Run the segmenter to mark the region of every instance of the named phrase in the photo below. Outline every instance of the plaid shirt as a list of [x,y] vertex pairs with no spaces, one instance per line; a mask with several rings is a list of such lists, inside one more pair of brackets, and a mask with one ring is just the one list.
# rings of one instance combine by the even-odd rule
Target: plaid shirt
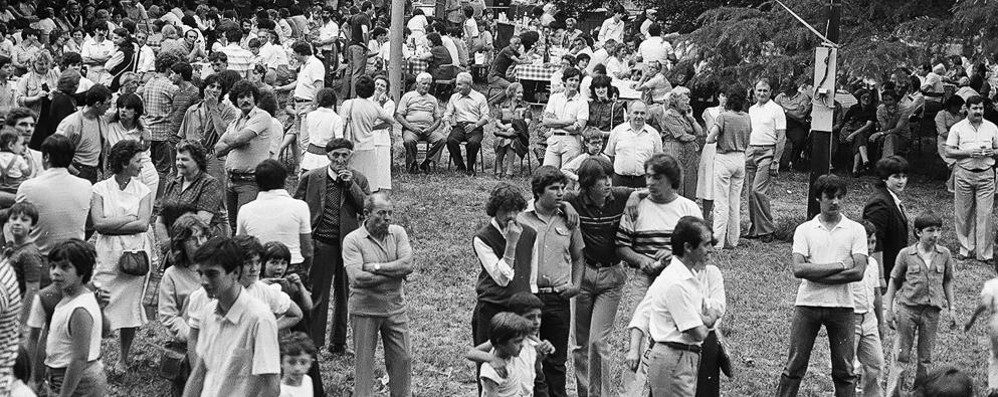
[[167,78],[158,74],[147,82],[141,94],[145,109],[145,114],[143,118],[143,122],[150,132],[152,141],[167,141],[179,125],[174,124],[171,118],[173,110],[174,98],[180,89]]
[[172,105],[172,111],[169,117],[170,119],[170,131],[177,132],[184,118],[187,109],[196,103],[200,101],[200,91],[197,86],[190,85],[186,90],[182,90],[178,87],[174,95]]

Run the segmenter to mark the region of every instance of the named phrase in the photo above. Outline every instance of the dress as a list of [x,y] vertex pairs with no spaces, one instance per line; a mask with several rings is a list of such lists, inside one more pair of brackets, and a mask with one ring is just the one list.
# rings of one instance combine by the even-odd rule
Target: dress
[[[119,122],[113,122],[108,125],[108,130],[105,137],[107,147],[104,152],[109,153],[112,146],[122,140],[129,139],[139,141],[141,140],[142,131],[135,128],[128,130]],[[159,175],[151,160],[151,152],[148,148],[141,156],[141,160],[142,168],[139,176],[139,180],[148,187],[153,197],[156,197],[159,183]],[[105,164],[108,162],[105,157]],[[107,177],[111,177],[110,173]]]
[[[147,276],[135,276],[119,273],[118,261],[123,251],[128,250],[144,251],[149,254],[153,253],[147,231],[138,234],[110,236],[97,233],[95,245],[97,256],[97,262],[92,281],[96,287],[108,291],[110,295],[109,303],[104,310],[104,314],[108,319],[112,330],[138,327],[148,322],[142,304],[142,299]],[[141,201],[151,193],[148,187],[134,178],[122,191],[113,177],[96,183],[93,188],[94,194],[102,198],[104,215],[114,217],[127,215],[148,216],[148,214],[139,214]]]
[[688,118],[682,115],[674,108],[669,107],[660,122],[664,153],[674,156],[679,161],[683,171],[682,182],[678,190],[679,194],[694,201],[697,185],[697,174],[699,163],[700,151],[699,146],[695,139],[695,130]]
[[341,116],[344,120],[344,136],[355,144],[350,166],[369,178],[371,192],[381,189],[391,189],[390,172],[378,171],[386,166],[390,167],[391,157],[380,158],[377,153],[377,134],[374,128],[388,120],[393,120],[392,112],[387,111],[380,105],[369,98],[358,98],[342,103]]
[[[389,124],[387,123],[377,125],[374,130],[375,152],[378,161],[373,174],[365,174],[373,183],[371,188],[375,190],[382,189],[391,190],[391,184],[392,146],[392,133],[395,128],[395,122]],[[389,98],[382,106],[383,109],[391,114],[395,114],[395,103]]]
[[[707,143],[703,147],[699,163],[697,184],[696,191],[696,197],[705,200],[714,200],[714,162],[716,154],[716,143]],[[708,108],[704,111],[703,116],[706,126],[706,130],[708,134],[716,119],[720,114],[722,110],[720,106]]]

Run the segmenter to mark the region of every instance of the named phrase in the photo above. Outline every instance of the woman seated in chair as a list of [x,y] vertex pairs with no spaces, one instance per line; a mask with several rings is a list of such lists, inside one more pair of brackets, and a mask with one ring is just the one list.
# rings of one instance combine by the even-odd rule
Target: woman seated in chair
[[[517,157],[522,158],[528,153],[529,141],[528,126],[530,122],[531,114],[528,104],[523,99],[524,91],[521,83],[513,82],[505,90],[505,100],[493,108],[493,120],[496,120],[495,139],[496,161],[495,173],[499,177],[513,177],[513,167]],[[512,151],[516,156],[509,155]]]
[[443,45],[442,39],[439,34],[434,32],[427,35],[426,37],[430,47],[430,51],[421,56],[423,59],[428,61],[428,65],[426,71],[433,76],[434,81],[449,80],[456,78],[456,69],[454,66],[454,61],[450,55],[449,51]]

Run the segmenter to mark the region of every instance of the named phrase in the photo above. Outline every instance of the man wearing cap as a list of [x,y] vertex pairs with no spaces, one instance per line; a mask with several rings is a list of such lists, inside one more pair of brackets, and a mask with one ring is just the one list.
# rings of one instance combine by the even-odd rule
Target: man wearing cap
[[[429,73],[423,72],[417,76],[414,90],[406,93],[402,96],[396,109],[395,119],[403,127],[403,142],[406,152],[406,167],[409,172],[416,173],[421,169],[425,172],[429,171],[432,164],[439,163],[440,153],[445,144],[445,136],[438,130],[442,120],[441,115],[442,113],[436,98],[428,92],[433,80]],[[426,141],[429,145],[423,162],[417,167],[417,145],[419,141]]]
[[[359,226],[358,216],[362,213],[365,198],[371,193],[366,176],[347,166],[353,151],[353,142],[342,138],[335,138],[326,143],[325,150],[330,161],[329,166],[314,169],[303,174],[294,197],[307,203],[310,214],[314,252],[313,263],[309,272],[309,276],[314,304],[311,316],[311,337],[318,348],[325,344],[325,333],[331,297],[335,299],[329,349],[334,354],[346,352],[348,282],[342,258],[342,242],[344,237]],[[334,287],[335,298],[330,296],[330,286]]]

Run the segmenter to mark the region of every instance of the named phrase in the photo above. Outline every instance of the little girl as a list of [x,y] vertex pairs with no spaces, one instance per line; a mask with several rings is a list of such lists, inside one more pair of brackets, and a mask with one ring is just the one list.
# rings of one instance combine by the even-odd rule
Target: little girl
[[15,194],[20,184],[30,176],[32,170],[25,158],[23,156],[25,148],[23,136],[11,131],[0,133],[0,191]]
[[290,252],[287,246],[279,242],[273,241],[265,244],[261,260],[264,264],[261,272],[263,276],[262,281],[268,284],[279,284],[282,291],[288,295],[300,308],[303,313],[303,319],[292,327],[292,331],[300,331],[308,333],[310,329],[309,314],[313,306],[311,295],[298,273],[288,273],[288,267],[290,260]]
[[90,281],[96,260],[96,252],[92,245],[79,239],[70,239],[57,244],[49,253],[50,274],[53,284],[61,289],[63,297],[54,310],[46,345],[47,354],[44,363],[47,368],[47,379],[52,395],[93,396],[104,396],[107,379],[101,361],[101,334],[102,314],[94,293],[84,285]]

